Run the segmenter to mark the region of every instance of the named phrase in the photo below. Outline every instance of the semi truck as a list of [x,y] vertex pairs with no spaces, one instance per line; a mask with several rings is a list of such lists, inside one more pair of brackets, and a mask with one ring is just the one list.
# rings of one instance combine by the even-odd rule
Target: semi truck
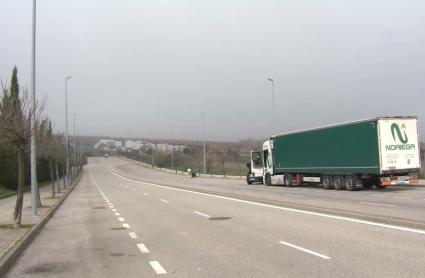
[[354,190],[375,187],[382,189],[389,185],[417,183],[417,174],[421,167],[418,125],[417,117],[411,116],[380,117],[297,131],[272,136],[262,144],[262,151],[251,151],[251,162],[247,164],[249,171],[247,175],[247,183],[261,182],[267,185],[276,185],[295,186],[305,184],[320,184],[324,189],[347,190]]

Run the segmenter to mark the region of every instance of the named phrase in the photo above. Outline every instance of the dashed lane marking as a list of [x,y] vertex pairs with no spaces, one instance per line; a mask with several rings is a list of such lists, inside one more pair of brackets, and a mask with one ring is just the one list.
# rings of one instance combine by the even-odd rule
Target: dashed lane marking
[[331,259],[331,257],[321,254],[305,248],[283,241],[280,241],[281,244],[291,247],[304,252],[314,255],[323,259]]
[[118,217],[118,219],[120,222],[124,222],[126,220],[122,217]]
[[158,261],[149,261],[150,266],[152,267],[156,274],[160,275],[161,274],[167,274],[166,270],[162,267]]
[[115,212],[115,214],[116,216],[120,216],[120,213]]
[[129,232],[129,236],[134,239],[137,239],[138,237],[136,233],[134,232]]
[[169,201],[164,199],[160,199],[161,201],[165,203],[169,203]]
[[150,252],[145,245],[140,243],[141,244],[137,244],[138,249],[139,247],[140,252],[144,254],[146,253],[150,253]]
[[194,213],[202,216],[208,218],[210,218],[210,216],[201,212],[197,211],[194,211]]
[[130,229],[130,225],[126,223],[122,223],[122,225],[123,227],[128,229],[129,227]]

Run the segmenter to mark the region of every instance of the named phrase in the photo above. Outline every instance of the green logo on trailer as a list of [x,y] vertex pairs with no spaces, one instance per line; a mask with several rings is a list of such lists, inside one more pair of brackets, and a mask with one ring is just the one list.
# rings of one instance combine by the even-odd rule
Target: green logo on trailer
[[404,150],[411,150],[416,148],[414,144],[405,144],[408,142],[408,138],[406,132],[406,128],[405,124],[402,124],[401,127],[396,123],[391,124],[391,132],[394,142],[397,142],[396,137],[401,144],[386,145],[385,147],[387,151]]
[[403,136],[400,129],[399,125],[395,123],[394,122],[391,126],[391,130],[392,136],[394,140],[395,141],[396,141],[395,134],[396,134],[398,138],[401,143],[405,144],[408,142],[408,138],[406,134],[406,128],[404,123],[401,127],[402,131],[403,129],[404,138]]

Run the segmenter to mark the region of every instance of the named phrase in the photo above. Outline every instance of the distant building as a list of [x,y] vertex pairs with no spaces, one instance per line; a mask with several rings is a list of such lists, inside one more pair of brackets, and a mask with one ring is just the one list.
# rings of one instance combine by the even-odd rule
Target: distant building
[[140,150],[143,146],[143,142],[139,140],[137,141],[130,140],[126,140],[124,144],[125,148],[128,150],[136,150],[136,151]]

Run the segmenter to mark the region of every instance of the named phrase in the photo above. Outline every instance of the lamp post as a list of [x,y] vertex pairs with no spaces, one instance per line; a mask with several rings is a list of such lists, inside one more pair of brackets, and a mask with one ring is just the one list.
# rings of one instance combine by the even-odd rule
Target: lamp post
[[205,120],[206,114],[207,113],[203,112],[201,114],[203,118],[203,173],[206,174],[206,151],[205,134]]
[[174,147],[173,132],[173,126],[170,127],[171,131],[171,169],[173,173],[174,170]]
[[274,80],[271,78],[266,79],[271,82],[272,96],[272,105],[273,121],[273,132],[276,132],[275,121],[275,107],[274,90]]
[[68,92],[67,94],[68,88],[68,80],[72,78],[72,76],[69,76],[65,78],[65,106],[66,130],[65,134],[66,154],[66,164],[65,183],[67,185],[69,185],[69,150],[68,131]]
[[76,141],[77,143],[76,136],[76,117],[79,115],[76,113],[74,113],[74,160],[77,161],[77,148]]
[[35,73],[36,69],[35,65],[36,45],[36,0],[33,0],[32,27],[32,41],[31,64],[31,104],[33,113],[31,119],[31,145],[30,149],[31,179],[31,197],[32,211],[33,215],[37,215],[37,198],[38,190],[37,177],[36,154],[36,138],[34,133],[35,125],[35,102],[36,97],[35,86]]

